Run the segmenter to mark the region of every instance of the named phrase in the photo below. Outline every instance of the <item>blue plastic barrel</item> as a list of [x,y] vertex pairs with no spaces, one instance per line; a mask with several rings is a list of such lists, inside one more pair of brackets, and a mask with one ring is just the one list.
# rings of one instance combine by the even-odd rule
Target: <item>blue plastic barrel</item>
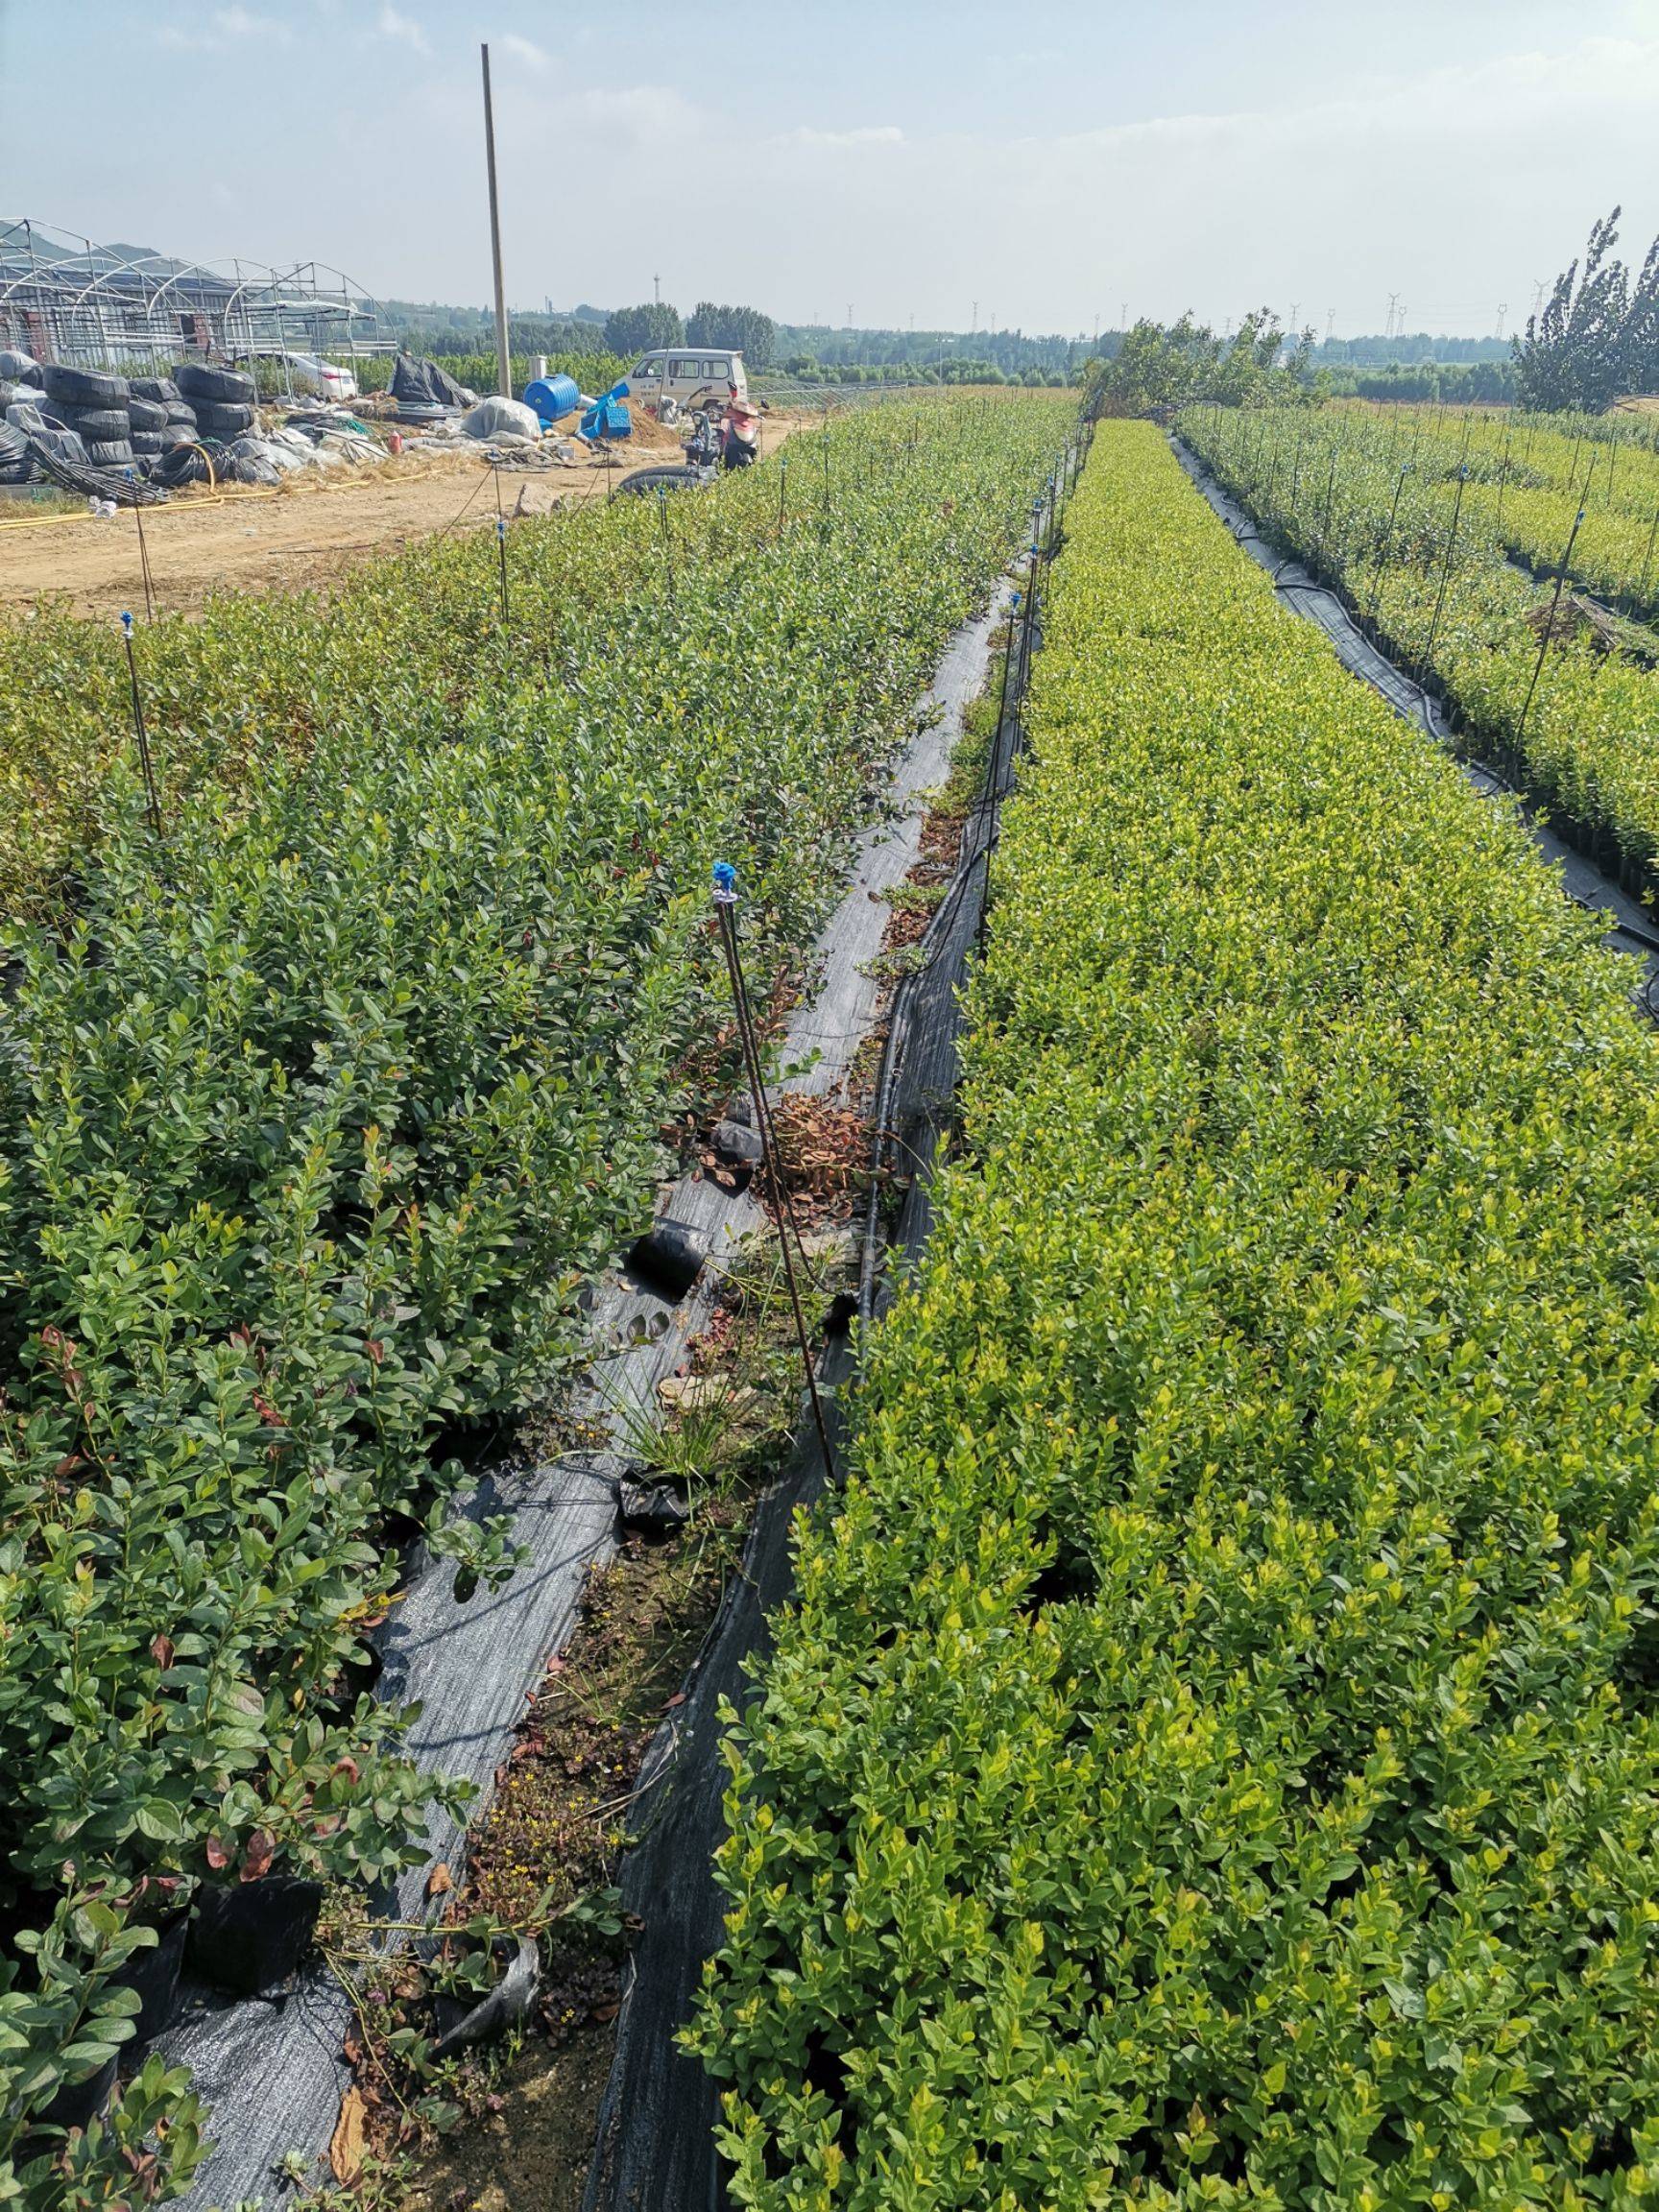
[[577,383],[568,375],[559,374],[544,378],[532,380],[522,394],[523,402],[534,410],[543,425],[549,425],[574,411],[579,404],[580,393]]

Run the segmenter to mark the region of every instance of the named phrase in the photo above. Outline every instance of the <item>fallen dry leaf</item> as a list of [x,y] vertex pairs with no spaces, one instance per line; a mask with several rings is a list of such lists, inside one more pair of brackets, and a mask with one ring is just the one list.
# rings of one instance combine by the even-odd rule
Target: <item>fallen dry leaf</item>
[[329,2145],[329,2164],[335,2179],[344,2186],[356,2180],[362,2167],[365,2145],[365,2101],[360,2091],[353,2085],[342,2097],[339,2115]]
[[446,1863],[439,1863],[433,1868],[427,1880],[425,1893],[429,1899],[447,1893],[454,1888],[453,1877]]

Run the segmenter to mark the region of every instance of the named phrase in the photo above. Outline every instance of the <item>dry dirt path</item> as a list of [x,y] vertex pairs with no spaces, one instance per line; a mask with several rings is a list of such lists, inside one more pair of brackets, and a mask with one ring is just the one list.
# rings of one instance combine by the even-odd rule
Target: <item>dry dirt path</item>
[[[409,454],[347,476],[309,470],[273,493],[235,487],[218,497],[185,495],[145,513],[143,526],[158,612],[196,612],[210,591],[227,589],[249,592],[330,587],[358,564],[445,529],[493,528],[495,515],[494,489],[488,467],[472,454]],[[25,513],[0,505],[0,615],[24,612],[45,595],[63,594],[80,613],[110,615],[144,604],[136,524],[131,509],[111,518],[73,516],[9,527]],[[652,428],[613,471],[591,461],[542,470],[502,469],[499,484],[505,510],[543,514],[559,499],[601,497],[631,469],[675,459],[679,436]],[[773,451],[793,427],[792,418],[774,416],[763,424],[762,451]]]

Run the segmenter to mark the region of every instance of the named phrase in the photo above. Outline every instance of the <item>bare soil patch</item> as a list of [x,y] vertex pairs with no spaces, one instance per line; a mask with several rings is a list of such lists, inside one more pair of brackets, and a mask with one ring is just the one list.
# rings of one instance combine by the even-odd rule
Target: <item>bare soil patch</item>
[[[186,494],[144,514],[143,527],[159,613],[195,613],[214,591],[327,590],[364,562],[441,532],[493,528],[496,499],[490,468],[473,454],[422,454],[417,449],[349,475],[309,470],[272,492],[237,487],[219,494]],[[144,603],[136,520],[128,509],[111,519],[77,515],[35,518],[7,503],[0,526],[0,612],[24,613],[42,597],[61,593],[82,613],[109,616]],[[588,456],[569,468],[501,470],[499,491],[506,512],[549,513],[555,501],[601,498],[633,469],[673,459],[680,435],[650,422],[619,452],[612,469]],[[762,424],[762,451],[773,451],[794,426],[794,418],[774,415]]]

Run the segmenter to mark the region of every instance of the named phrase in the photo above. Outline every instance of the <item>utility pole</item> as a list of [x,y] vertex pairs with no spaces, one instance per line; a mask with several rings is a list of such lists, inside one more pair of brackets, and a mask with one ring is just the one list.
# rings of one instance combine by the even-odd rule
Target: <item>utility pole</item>
[[978,327],[978,304],[976,299],[973,303],[973,311],[971,328],[973,332],[977,333]]
[[1500,302],[1498,308],[1497,324],[1494,335],[1499,341],[1503,339],[1504,332],[1504,325],[1507,313],[1507,302]]
[[502,397],[511,398],[513,394],[509,334],[503,277],[489,48],[486,42],[481,47],[484,108],[499,391]]
[[653,274],[654,301],[657,305],[661,306],[661,281],[660,275]]

